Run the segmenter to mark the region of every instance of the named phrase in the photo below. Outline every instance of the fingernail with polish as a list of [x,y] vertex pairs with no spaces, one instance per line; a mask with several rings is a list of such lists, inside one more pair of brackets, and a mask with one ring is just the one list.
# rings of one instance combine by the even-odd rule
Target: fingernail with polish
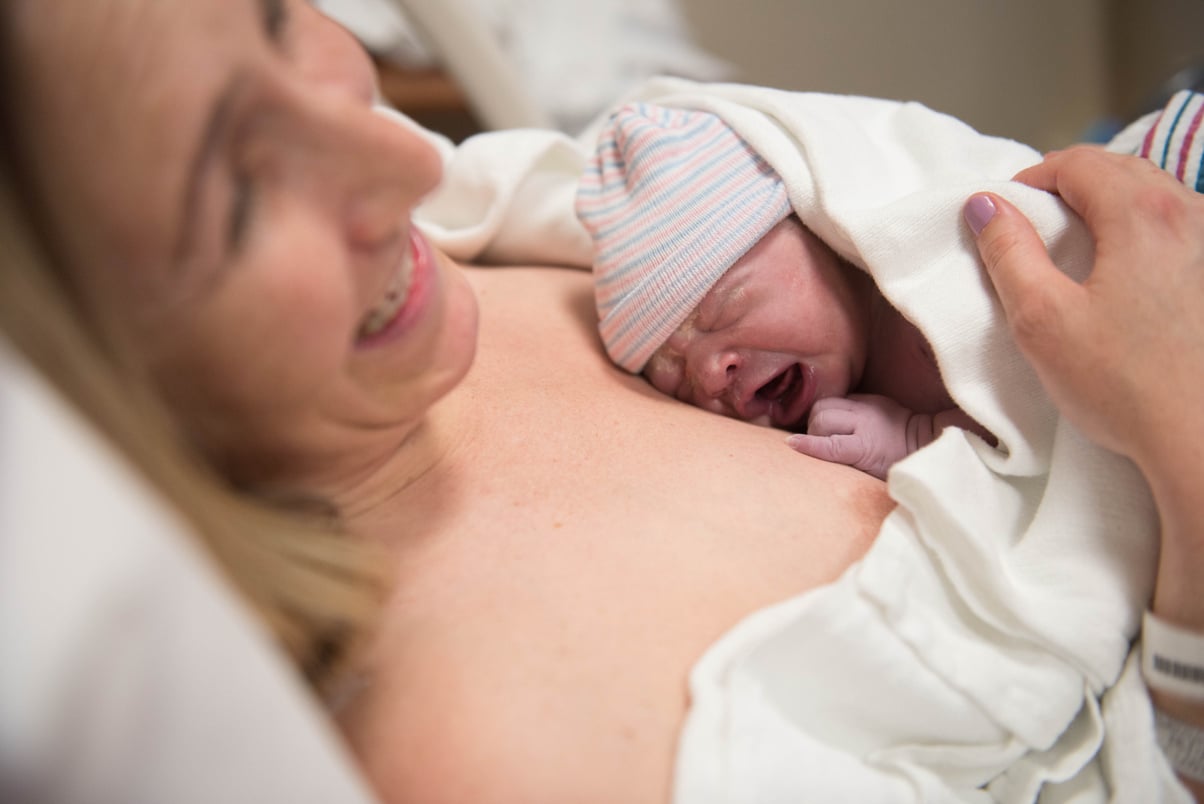
[[992,199],[986,195],[974,195],[965,205],[963,211],[964,218],[976,236],[981,232],[998,211]]

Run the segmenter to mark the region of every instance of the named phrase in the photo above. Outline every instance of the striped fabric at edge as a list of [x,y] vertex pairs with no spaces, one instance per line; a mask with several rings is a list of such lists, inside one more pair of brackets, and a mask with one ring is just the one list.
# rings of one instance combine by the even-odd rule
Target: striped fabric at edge
[[1199,192],[1204,192],[1204,138],[1201,134],[1201,125],[1204,120],[1204,95],[1186,90],[1175,94],[1155,119],[1137,152],[1140,156],[1149,159],[1163,169],[1173,174],[1178,180]]

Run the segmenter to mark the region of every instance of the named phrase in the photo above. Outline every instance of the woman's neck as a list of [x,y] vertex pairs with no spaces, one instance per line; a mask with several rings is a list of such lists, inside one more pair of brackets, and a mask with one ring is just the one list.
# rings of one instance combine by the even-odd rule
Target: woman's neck
[[374,457],[341,474],[328,493],[348,523],[356,530],[375,540],[373,523],[384,517],[389,523],[387,531],[380,536],[389,542],[405,536],[391,512],[407,511],[407,520],[422,520],[420,513],[431,500],[431,485],[443,486],[446,478],[452,476],[460,456],[467,451],[465,444],[471,440],[472,421],[459,415],[459,405],[447,400],[438,403],[427,416],[397,442],[373,453]]

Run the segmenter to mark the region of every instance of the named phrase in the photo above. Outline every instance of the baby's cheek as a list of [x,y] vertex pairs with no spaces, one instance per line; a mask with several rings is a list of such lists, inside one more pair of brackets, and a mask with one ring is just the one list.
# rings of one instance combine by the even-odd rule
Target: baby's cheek
[[681,362],[665,355],[661,352],[657,352],[651,357],[642,374],[659,392],[675,397],[682,378]]
[[[705,411],[726,417],[740,419],[742,418],[738,412],[730,407],[724,399],[704,397],[700,399],[696,397],[692,397],[687,401],[691,404]],[[768,426],[768,419],[750,419],[749,421],[756,424]]]

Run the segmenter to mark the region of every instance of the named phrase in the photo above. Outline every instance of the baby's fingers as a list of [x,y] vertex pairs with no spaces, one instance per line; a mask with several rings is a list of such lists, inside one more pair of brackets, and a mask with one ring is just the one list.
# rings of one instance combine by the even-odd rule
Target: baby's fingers
[[816,436],[825,436],[851,434],[856,430],[860,419],[855,412],[858,403],[842,397],[828,397],[816,402],[808,416],[807,433]]
[[854,433],[825,436],[817,436],[809,434],[796,434],[787,438],[787,444],[800,453],[822,460],[856,468],[880,479],[885,479],[891,463],[871,454],[871,443],[862,435]]
[[795,434],[788,437],[786,441],[791,448],[803,454],[826,461],[854,466],[865,457],[865,447],[863,439],[853,434],[841,434],[826,436],[820,436],[809,434]]

